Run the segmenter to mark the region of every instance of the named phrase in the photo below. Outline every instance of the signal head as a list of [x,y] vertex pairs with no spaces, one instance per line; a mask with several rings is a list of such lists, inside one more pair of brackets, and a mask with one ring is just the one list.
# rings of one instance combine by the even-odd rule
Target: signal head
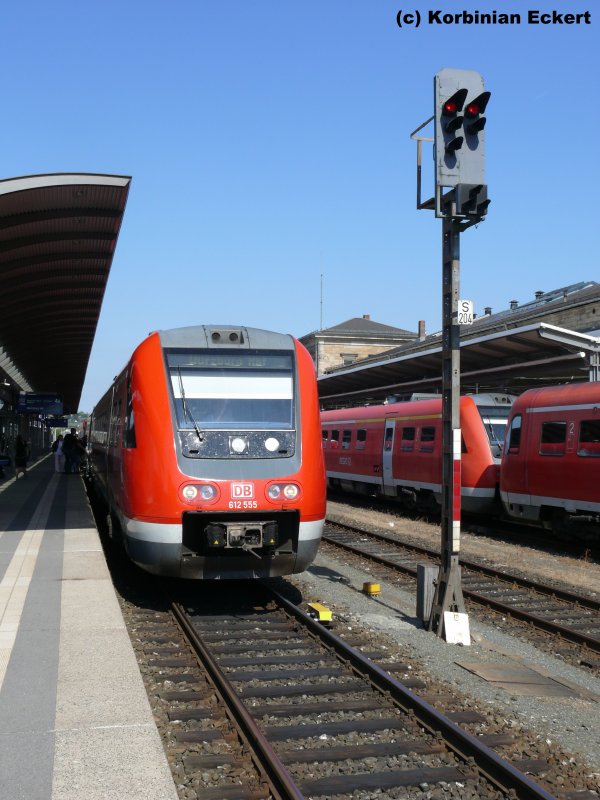
[[442,110],[442,114],[445,116],[453,116],[462,110],[467,94],[467,89],[460,89],[443,103]]
[[[483,78],[479,73],[468,70],[445,68],[436,74],[434,81],[434,157],[436,165],[436,188],[454,187],[463,184],[473,185],[485,184],[485,143],[484,131],[486,120],[484,113],[491,93],[484,91]],[[480,197],[477,206],[482,204]]]
[[476,118],[484,113],[491,95],[491,92],[484,92],[467,104],[465,111],[465,117],[472,119]]

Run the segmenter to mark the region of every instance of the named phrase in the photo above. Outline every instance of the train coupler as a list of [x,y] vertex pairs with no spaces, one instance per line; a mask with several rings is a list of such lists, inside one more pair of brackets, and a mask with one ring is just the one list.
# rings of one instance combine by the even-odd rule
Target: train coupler
[[277,522],[255,522],[241,523],[237,522],[213,523],[207,525],[205,530],[206,538],[206,543],[209,548],[241,549],[250,551],[264,547],[273,548],[277,547],[279,539]]

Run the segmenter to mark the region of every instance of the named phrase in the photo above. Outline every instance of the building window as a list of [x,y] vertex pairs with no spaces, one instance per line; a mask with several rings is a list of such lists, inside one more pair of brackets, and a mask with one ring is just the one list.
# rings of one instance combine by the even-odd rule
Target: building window
[[358,353],[339,353],[342,360],[342,365],[349,365],[355,362],[358,358]]

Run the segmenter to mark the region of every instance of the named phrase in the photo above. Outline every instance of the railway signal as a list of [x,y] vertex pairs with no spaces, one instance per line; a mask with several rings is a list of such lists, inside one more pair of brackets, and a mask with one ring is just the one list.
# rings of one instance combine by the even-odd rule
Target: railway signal
[[[490,98],[490,92],[484,91],[483,80],[480,74],[474,71],[446,68],[436,74],[434,80],[434,154],[436,169],[436,188],[455,187],[460,185],[485,186],[485,128],[486,122],[485,111]],[[486,212],[487,204],[481,211]]]
[[487,198],[487,186],[483,184],[458,184],[455,188],[455,202],[457,214],[466,218],[473,217],[478,221],[487,213],[487,209],[491,201]]
[[[417,141],[417,208],[431,210],[443,220],[442,235],[442,397],[443,415],[442,558],[428,628],[452,641],[452,633],[448,628],[458,619],[468,622],[464,609],[459,562],[461,523],[460,493],[461,465],[461,431],[459,414],[460,362],[459,288],[460,282],[460,233],[485,218],[490,203],[485,176],[485,146],[486,110],[491,94],[484,89],[482,76],[476,71],[450,68],[443,68],[434,77],[434,115],[420,125],[410,136]],[[422,142],[434,143],[435,195],[424,202],[421,198],[421,172]],[[433,120],[434,126],[434,140],[417,134]]]

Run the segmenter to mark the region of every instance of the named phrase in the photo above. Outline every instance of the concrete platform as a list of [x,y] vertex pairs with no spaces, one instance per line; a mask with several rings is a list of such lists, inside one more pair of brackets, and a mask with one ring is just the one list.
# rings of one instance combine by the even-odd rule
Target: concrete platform
[[113,800],[176,800],[178,798],[112,584],[81,479],[76,475],[55,474],[51,457],[47,457],[31,467],[26,478],[7,477],[0,485],[0,795],[7,800]]

